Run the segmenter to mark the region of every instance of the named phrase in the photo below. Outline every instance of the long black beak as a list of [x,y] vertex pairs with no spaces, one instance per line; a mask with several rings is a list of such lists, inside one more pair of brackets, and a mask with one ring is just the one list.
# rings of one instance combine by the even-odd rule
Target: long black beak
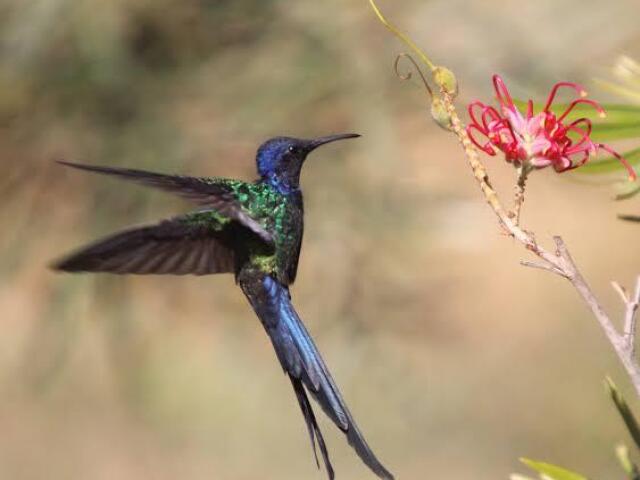
[[340,140],[360,137],[360,134],[350,133],[345,134],[339,134],[326,136],[317,138],[309,141],[308,151],[311,151],[320,146],[329,143]]

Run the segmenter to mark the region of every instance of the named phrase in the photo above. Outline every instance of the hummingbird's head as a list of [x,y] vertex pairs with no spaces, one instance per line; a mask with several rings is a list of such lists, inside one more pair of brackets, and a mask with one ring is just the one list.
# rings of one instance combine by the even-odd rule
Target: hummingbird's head
[[308,154],[319,146],[335,141],[350,138],[355,138],[361,135],[350,133],[333,135],[311,139],[300,139],[288,137],[278,137],[268,140],[259,147],[256,159],[258,172],[262,180],[266,181],[282,193],[289,193],[299,189],[299,179],[302,166]]

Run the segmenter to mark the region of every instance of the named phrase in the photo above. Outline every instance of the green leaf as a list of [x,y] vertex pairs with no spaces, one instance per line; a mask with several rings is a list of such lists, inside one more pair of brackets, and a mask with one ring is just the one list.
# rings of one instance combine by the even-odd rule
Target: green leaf
[[634,416],[623,397],[610,377],[606,377],[605,382],[605,387],[610,395],[627,428],[628,431],[637,447],[640,448],[640,428]]
[[615,197],[615,200],[625,200],[631,198],[639,193],[640,193],[640,182],[638,181],[633,182],[632,181],[623,182],[618,185],[618,192]]
[[[623,164],[617,158],[610,156],[600,160],[590,161],[581,167],[575,170],[577,172],[592,174],[601,174],[613,172],[621,170],[626,170]],[[640,167],[640,147],[623,153],[622,155],[633,167]]]
[[552,464],[535,461],[525,458],[521,458],[520,461],[540,474],[543,479],[556,480],[588,480],[580,474]]
[[608,81],[604,80],[594,80],[601,88],[617,95],[628,99],[636,102],[640,101],[640,89],[636,88],[631,88]]
[[615,452],[619,462],[623,469],[627,475],[631,480],[640,480],[640,472],[635,464],[631,461],[628,448],[623,444],[619,444],[621,445],[616,446]]
[[596,142],[606,142],[611,140],[628,139],[640,138],[640,118],[636,118],[633,122],[602,122],[594,123],[591,138]]
[[[582,104],[575,107],[565,119],[569,121],[573,121],[582,118],[590,118],[594,124],[594,129],[601,125],[614,124],[629,124],[640,123],[640,106],[625,105],[617,104],[603,104],[602,106],[606,113],[606,117],[601,117],[595,109],[589,105]],[[561,115],[568,108],[569,104],[560,104],[552,107],[551,110],[557,115]]]

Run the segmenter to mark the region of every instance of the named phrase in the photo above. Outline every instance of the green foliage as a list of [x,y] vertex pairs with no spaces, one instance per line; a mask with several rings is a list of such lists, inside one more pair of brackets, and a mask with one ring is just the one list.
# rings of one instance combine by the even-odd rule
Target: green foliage
[[[578,170],[586,169],[584,173],[599,174],[604,174],[619,170],[623,168],[619,160],[613,157],[610,157],[605,159],[588,163]],[[640,165],[640,147],[625,152],[623,155],[633,167],[637,169]]]
[[635,464],[631,461],[628,448],[623,444],[621,444],[616,447],[616,455],[620,464],[627,475],[631,480],[636,480],[640,479],[640,472]]
[[[635,104],[640,103],[640,64],[631,58],[622,56],[619,60],[614,72],[619,82],[598,81],[599,86],[604,89]],[[626,117],[620,120],[615,118],[602,133],[616,139],[640,139],[640,107],[634,107],[630,106]],[[621,167],[611,158],[590,164],[584,171],[587,173],[591,172],[595,173],[612,171]],[[622,191],[616,196],[617,200],[629,199],[640,192],[640,181],[635,181],[632,187],[626,187],[626,191]],[[623,153],[624,157],[637,169],[640,164],[640,147]],[[629,219],[622,216],[621,219]]]
[[[617,62],[613,69],[613,74],[616,79],[616,82],[599,80],[596,82],[600,88],[608,91],[628,103],[624,105],[603,105],[608,115],[606,119],[594,123],[594,138],[598,141],[605,141],[631,139],[636,140],[640,139],[640,64],[629,57],[622,56]],[[579,170],[585,173],[604,173],[618,170],[623,167],[613,158],[606,158],[596,162],[591,162]],[[639,147],[621,154],[636,167],[640,164]],[[630,195],[619,197],[627,199]],[[580,113],[578,108],[575,113]]]
[[[636,419],[622,395],[610,377],[605,378],[605,387],[624,422],[626,427],[636,446],[640,451],[640,428]],[[632,462],[629,455],[629,451],[625,444],[617,445],[615,452],[619,462],[629,479],[634,480],[640,479],[640,472],[636,464]]]
[[525,458],[521,458],[520,460],[531,469],[537,472],[542,480],[588,480],[580,474],[552,464],[532,460]]
[[[640,64],[631,58],[623,56],[618,61],[613,70],[616,82],[597,80],[598,85],[603,89],[627,101],[629,105],[603,105],[609,116],[606,120],[594,123],[594,139],[601,142],[615,140],[640,140],[640,91]],[[601,174],[617,171],[624,168],[616,158],[611,156],[601,160],[589,163],[579,170],[583,173],[590,173]],[[622,200],[630,198],[640,193],[640,180],[633,183],[621,186],[621,191],[615,196],[616,200]],[[621,153],[637,171],[640,166],[640,148],[635,148]]]
[[[640,426],[624,398],[610,377],[605,378],[605,387],[613,402],[638,450],[640,452]],[[525,458],[520,458],[523,463],[538,473],[541,480],[588,480],[584,476],[573,471],[551,464],[532,460]],[[629,480],[640,480],[640,471],[637,466],[631,459],[627,445],[621,444],[616,446],[615,451],[616,456],[621,466]],[[510,480],[531,480],[530,478],[517,474],[512,474]]]
[[607,377],[605,380],[605,387],[612,399],[616,407],[626,426],[629,433],[637,447],[640,449],[640,428],[637,421],[634,416],[624,398],[617,388],[611,378]]

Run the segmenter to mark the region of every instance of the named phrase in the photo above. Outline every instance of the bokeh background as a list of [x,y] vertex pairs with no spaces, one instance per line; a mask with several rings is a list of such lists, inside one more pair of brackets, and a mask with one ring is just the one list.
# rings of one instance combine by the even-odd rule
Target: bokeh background
[[[499,232],[473,181],[454,139],[430,122],[422,90],[395,78],[391,64],[402,47],[377,23],[365,0],[288,1],[262,0],[6,0],[0,3],[0,380],[0,478],[16,480],[265,479],[326,478],[315,469],[302,416],[267,339],[231,277],[122,277],[54,274],[46,268],[52,259],[83,243],[120,228],[184,211],[190,206],[169,195],[62,168],[52,162],[55,158],[190,174],[253,178],[256,145],[273,135],[313,136],[348,131],[363,133],[363,139],[328,146],[313,154],[303,173],[308,223],[294,298],[372,447],[398,478],[506,479],[522,455],[565,465],[598,479],[622,476],[613,455],[613,443],[627,438],[601,384],[607,372],[629,393],[626,380],[600,330],[568,285],[544,272],[527,270],[517,264],[527,253]],[[462,101],[492,97],[490,74],[502,72],[517,97],[539,97],[557,80],[585,81],[607,75],[618,53],[639,57],[638,0],[597,1],[405,0],[380,2],[381,7],[439,61],[458,73]],[[562,232],[596,292],[613,313],[622,310],[608,281],[631,283],[639,269],[638,226],[617,221],[616,212],[639,213],[638,200],[614,204],[609,179],[539,172],[529,181],[524,222],[541,237]],[[334,427],[321,421],[339,479],[372,478]],[[488,159],[494,183],[509,196],[515,172],[498,159]]]

